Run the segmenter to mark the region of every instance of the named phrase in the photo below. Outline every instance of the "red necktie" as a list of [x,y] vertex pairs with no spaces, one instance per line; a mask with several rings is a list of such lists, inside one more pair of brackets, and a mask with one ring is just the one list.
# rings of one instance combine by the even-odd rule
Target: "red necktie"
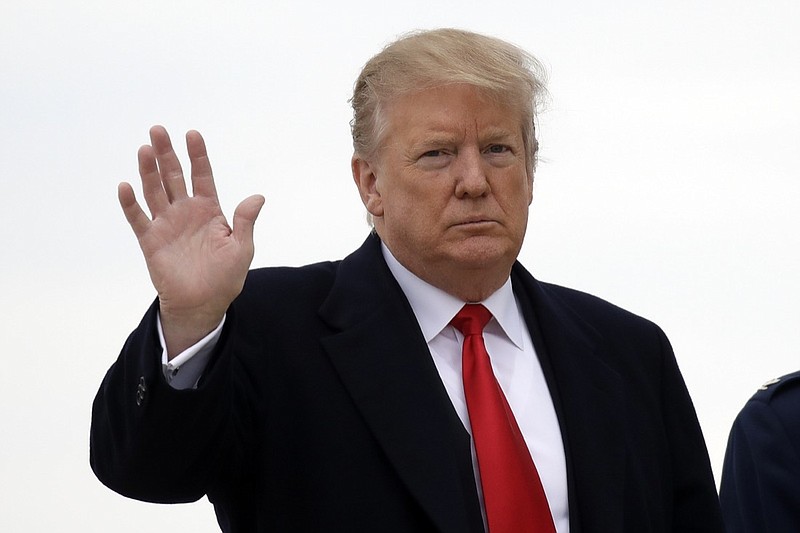
[[481,304],[466,304],[450,323],[464,335],[462,359],[462,370],[465,393],[474,444],[476,449],[489,533],[556,533],[548,504],[537,471],[512,412],[502,391],[494,376],[482,334],[483,329],[493,315]]

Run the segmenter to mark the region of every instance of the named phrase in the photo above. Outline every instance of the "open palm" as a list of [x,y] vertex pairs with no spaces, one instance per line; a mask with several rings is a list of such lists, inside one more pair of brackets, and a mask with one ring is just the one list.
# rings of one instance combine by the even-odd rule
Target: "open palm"
[[169,353],[173,356],[197,341],[218,325],[229,305],[240,292],[253,257],[253,227],[265,199],[258,195],[247,197],[235,210],[232,229],[220,208],[211,168],[202,136],[196,131],[187,132],[186,139],[191,166],[191,179],[193,195],[189,196],[181,167],[165,128],[155,125],[150,131],[151,145],[142,146],[138,152],[139,168],[145,201],[152,216],[146,214],[135,198],[132,187],[126,182],[119,185],[119,199],[123,211],[137,238],[145,258],[152,282],[158,293],[162,325]]

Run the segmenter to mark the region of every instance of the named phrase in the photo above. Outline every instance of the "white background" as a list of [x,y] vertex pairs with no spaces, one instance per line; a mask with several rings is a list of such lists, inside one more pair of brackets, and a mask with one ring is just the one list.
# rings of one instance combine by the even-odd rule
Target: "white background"
[[0,8],[0,283],[2,340],[0,386],[0,531],[23,531],[218,531],[209,503],[162,507],[128,500],[102,487],[88,467],[88,436],[91,402],[105,371],[154,296],[138,247],[116,203],[117,182],[137,179],[135,154],[153,123],[165,124],[179,145],[187,128],[205,133],[226,211],[250,193],[263,193],[268,199],[257,225],[255,266],[294,264],[341,257],[360,244],[368,231],[350,174],[349,93],[362,63],[397,35],[412,29],[453,25],[510,40],[537,55],[549,69],[551,102],[541,118],[541,155],[528,238],[520,258],[537,277],[593,293],[658,322],[670,337],[699,413],[715,471],[719,477],[729,426],[741,406],[764,380],[800,368],[800,274],[798,264],[800,209],[800,4],[796,0],[746,1],[562,1],[478,2],[466,0],[379,2],[141,0],[136,2],[3,0]]

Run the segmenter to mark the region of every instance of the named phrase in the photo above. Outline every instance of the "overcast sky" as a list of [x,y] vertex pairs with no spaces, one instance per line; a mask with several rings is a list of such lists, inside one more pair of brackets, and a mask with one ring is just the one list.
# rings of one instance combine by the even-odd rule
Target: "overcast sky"
[[541,162],[537,172],[530,225],[521,260],[538,278],[593,293],[657,322],[670,337],[703,425],[715,473],[719,476],[729,427],[739,409],[763,381],[800,368],[800,236],[800,4],[795,0],[646,1],[476,2],[467,0],[372,2],[141,0],[137,2],[5,0],[0,7],[0,228],[2,359],[0,418],[0,531],[101,531],[218,531],[210,503],[161,507],[124,499],[100,485],[88,467],[88,436],[91,402],[105,372],[154,296],[139,250],[115,200],[117,182],[137,179],[135,154],[152,124],[165,124],[178,144],[190,127],[204,132],[226,211],[247,195],[261,193],[268,199],[257,225],[255,266],[292,265],[342,257],[359,245],[369,231],[350,175],[349,94],[361,65],[387,42],[411,29],[450,26],[483,32],[514,42],[536,55],[549,68],[551,101],[540,119]]

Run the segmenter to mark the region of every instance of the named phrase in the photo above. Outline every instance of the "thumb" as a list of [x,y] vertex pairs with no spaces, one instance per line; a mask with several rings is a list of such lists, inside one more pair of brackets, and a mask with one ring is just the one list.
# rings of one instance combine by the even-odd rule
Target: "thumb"
[[266,199],[260,195],[254,195],[245,199],[236,207],[233,218],[233,236],[239,243],[248,242],[252,243],[254,226],[256,220]]

